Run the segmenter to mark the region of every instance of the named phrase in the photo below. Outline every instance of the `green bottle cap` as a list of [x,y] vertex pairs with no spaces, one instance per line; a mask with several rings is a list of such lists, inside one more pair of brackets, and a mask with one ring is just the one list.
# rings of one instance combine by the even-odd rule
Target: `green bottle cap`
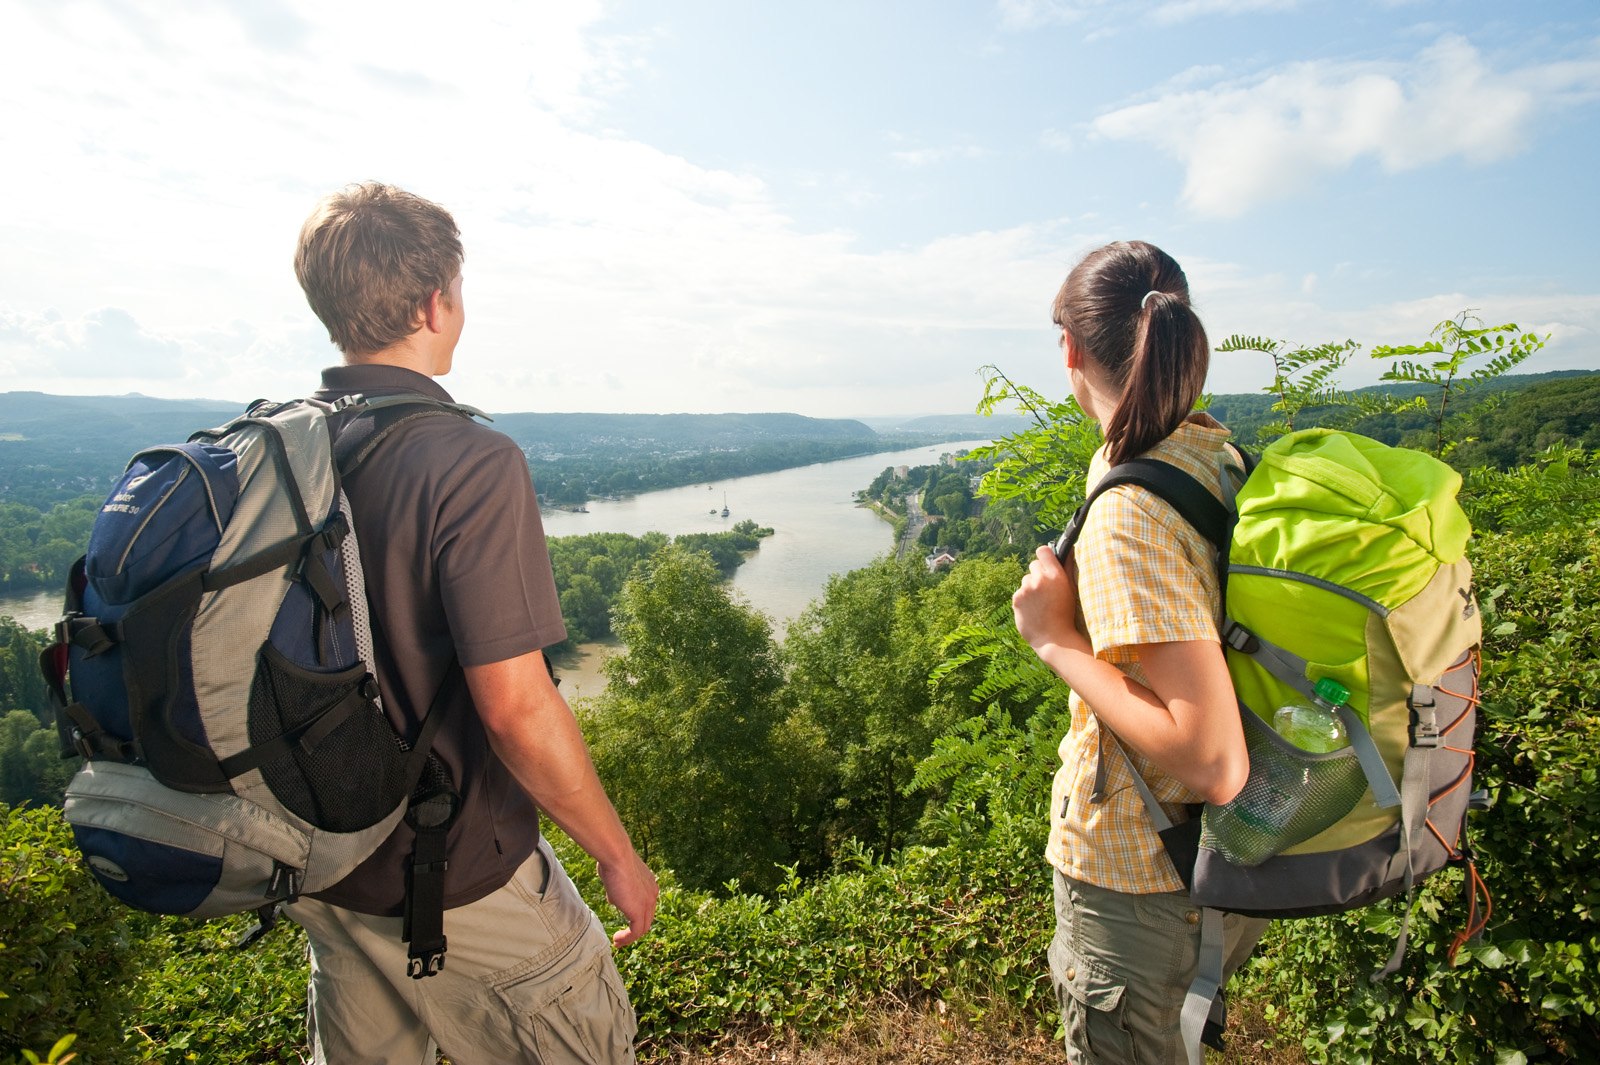
[[1341,706],[1347,702],[1350,693],[1344,686],[1331,678],[1321,678],[1315,683],[1314,688],[1318,697],[1335,707]]

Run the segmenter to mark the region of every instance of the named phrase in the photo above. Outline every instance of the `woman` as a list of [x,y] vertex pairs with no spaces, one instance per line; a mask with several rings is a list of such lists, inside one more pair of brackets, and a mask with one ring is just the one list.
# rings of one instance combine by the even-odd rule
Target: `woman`
[[[1130,761],[1175,822],[1187,819],[1185,803],[1228,801],[1243,787],[1249,768],[1240,716],[1219,640],[1220,598],[1213,549],[1175,511],[1139,487],[1113,487],[1090,510],[1068,567],[1042,546],[1012,601],[1018,629],[1044,662],[1072,688],[1072,728],[1059,747],[1063,764],[1055,777],[1048,857],[1055,869],[1057,927],[1049,958],[1065,1022],[1067,1056],[1072,1063],[1185,1062],[1178,1020],[1196,965],[1201,917],[1165,853],[1130,774]],[[1209,341],[1189,302],[1186,275],[1171,257],[1147,242],[1117,242],[1091,252],[1068,275],[1052,307],[1073,392],[1086,414],[1102,426],[1106,440],[1089,467],[1090,488],[1113,465],[1145,454],[1183,468],[1222,498],[1227,468],[1238,464],[1225,428],[1206,415],[1191,413],[1209,368]],[[1266,922],[1226,917],[1227,973],[1248,955]]]

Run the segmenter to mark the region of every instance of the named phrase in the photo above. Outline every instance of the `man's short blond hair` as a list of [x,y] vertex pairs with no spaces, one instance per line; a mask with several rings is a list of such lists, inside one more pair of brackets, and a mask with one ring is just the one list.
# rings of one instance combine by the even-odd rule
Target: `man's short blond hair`
[[460,275],[463,252],[459,231],[451,215],[439,205],[391,185],[369,182],[351,185],[322,199],[304,223],[295,256],[295,272],[313,311],[328,329],[330,339],[349,360],[370,356],[411,335],[419,327],[425,306],[434,291],[440,291],[449,306],[452,282]]

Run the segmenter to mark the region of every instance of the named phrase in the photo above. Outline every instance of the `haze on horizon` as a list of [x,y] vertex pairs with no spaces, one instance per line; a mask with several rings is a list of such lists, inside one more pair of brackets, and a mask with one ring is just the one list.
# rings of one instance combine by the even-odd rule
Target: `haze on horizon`
[[[1,76],[0,389],[224,399],[305,394],[337,355],[305,305],[289,267],[294,235],[318,195],[354,179],[391,180],[450,207],[464,231],[468,325],[448,387],[462,400],[495,411],[687,412],[790,411],[824,418],[970,412],[985,362],[1047,393],[1064,389],[1047,305],[1079,254],[1111,238],[1153,239],[1183,261],[1213,342],[1237,331],[1301,342],[1406,343],[1466,307],[1552,337],[1519,371],[1600,368],[1600,226],[1592,195],[1600,144],[1600,9],[1583,0],[1512,6],[1478,0],[1006,0],[930,6],[908,1],[803,5],[485,2],[465,14],[407,1],[370,9],[297,0],[177,1],[155,14],[114,0],[0,0],[11,51]],[[1270,378],[1265,361],[1218,355],[1207,387],[1218,393],[1255,391]],[[1345,382],[1371,384],[1383,367],[1361,356]]]

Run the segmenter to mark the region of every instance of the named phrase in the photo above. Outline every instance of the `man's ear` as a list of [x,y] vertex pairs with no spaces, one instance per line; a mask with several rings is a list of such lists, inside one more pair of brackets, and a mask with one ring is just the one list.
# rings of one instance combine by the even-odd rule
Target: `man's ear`
[[439,333],[443,331],[443,318],[445,307],[445,296],[441,289],[434,289],[421,308],[423,321],[422,326],[432,333]]

